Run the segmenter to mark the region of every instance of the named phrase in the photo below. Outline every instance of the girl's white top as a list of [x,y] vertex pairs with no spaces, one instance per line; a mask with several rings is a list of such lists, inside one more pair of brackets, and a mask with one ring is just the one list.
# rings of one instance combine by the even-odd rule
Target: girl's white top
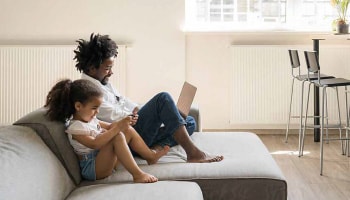
[[84,122],[77,120],[71,120],[66,130],[66,132],[68,135],[69,141],[72,146],[73,147],[75,152],[80,155],[87,154],[94,150],[85,146],[72,138],[72,135],[87,135],[91,136],[95,138],[99,135],[101,134],[103,129],[100,127],[98,119],[95,117],[89,122]]

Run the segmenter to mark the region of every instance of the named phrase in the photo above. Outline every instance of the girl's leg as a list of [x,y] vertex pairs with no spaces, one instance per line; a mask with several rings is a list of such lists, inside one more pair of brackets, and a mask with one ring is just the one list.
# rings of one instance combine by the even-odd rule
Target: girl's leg
[[95,163],[95,167],[96,179],[101,179],[107,177],[112,174],[113,169],[117,162],[117,158],[113,150],[113,146],[112,142],[109,142],[109,143],[100,149],[96,157]]
[[158,179],[152,175],[146,173],[141,170],[136,163],[130,151],[126,141],[125,136],[121,133],[120,133],[112,139],[112,141],[102,148],[100,150],[96,158],[95,168],[96,172],[96,178],[99,179],[104,178],[111,175],[113,168],[117,162],[117,158],[119,159],[120,163],[122,163],[125,168],[130,172],[133,177],[134,182],[143,183],[149,183],[158,181]]
[[136,132],[134,128],[130,127],[127,131],[124,132],[126,138],[126,142],[129,144],[130,148],[134,151],[144,159],[146,160],[149,165],[154,164],[163,156],[169,151],[170,147],[168,146],[163,146],[165,147],[156,151],[151,149],[146,145],[144,141],[137,132]]

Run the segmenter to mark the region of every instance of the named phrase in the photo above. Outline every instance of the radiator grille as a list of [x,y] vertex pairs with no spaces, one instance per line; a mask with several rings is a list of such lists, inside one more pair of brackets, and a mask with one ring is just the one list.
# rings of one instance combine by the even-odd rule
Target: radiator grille
[[[289,105],[291,86],[291,68],[288,53],[288,49],[298,49],[302,68],[302,73],[306,73],[305,61],[303,51],[306,50],[312,50],[312,46],[253,46],[245,45],[241,46],[231,45],[232,62],[230,91],[231,105],[230,123],[233,128],[286,128]],[[323,46],[320,50],[320,56],[321,72],[339,77],[349,78],[350,71],[346,60],[350,55],[350,48],[345,46]],[[334,90],[329,90],[328,95],[329,115],[330,123],[335,123],[338,119],[335,94]],[[292,113],[297,114],[300,112],[300,85],[297,80],[294,87],[294,93]],[[343,121],[345,118],[345,111],[344,90],[340,89],[339,91],[342,114],[341,114]],[[313,112],[313,90],[311,90],[311,95],[309,113],[311,116]],[[299,121],[291,120],[292,127],[296,128]]]
[[[59,80],[63,78],[68,78],[73,80],[81,78],[81,74],[74,68],[75,62],[73,59],[74,55],[73,50],[77,47],[72,45],[63,45],[45,46],[42,45],[38,46],[0,46],[0,111],[0,124],[4,125],[11,124],[20,117],[42,106],[45,102],[46,95],[53,85]],[[125,92],[125,51],[126,47],[121,45],[118,49],[117,67],[113,69],[118,71],[112,77],[111,82],[119,88],[121,92]]]

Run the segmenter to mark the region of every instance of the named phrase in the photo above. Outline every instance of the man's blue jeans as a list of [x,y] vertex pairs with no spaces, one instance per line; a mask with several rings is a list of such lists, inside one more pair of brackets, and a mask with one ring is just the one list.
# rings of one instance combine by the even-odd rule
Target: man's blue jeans
[[[192,135],[195,129],[196,125],[195,121],[193,117],[188,116],[185,121],[180,114],[171,96],[167,92],[163,92],[156,95],[141,108],[138,113],[139,117],[137,122],[134,127],[135,129],[143,139],[147,145],[147,146],[151,147],[156,145],[165,146],[165,145],[174,146],[178,143],[175,141],[173,136],[175,132],[181,125],[185,125],[186,128],[189,135]],[[165,125],[161,127],[162,124]]]

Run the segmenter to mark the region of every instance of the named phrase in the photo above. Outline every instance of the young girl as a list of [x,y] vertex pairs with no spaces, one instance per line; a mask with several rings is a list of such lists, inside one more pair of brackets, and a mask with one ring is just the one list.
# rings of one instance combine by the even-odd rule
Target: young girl
[[51,90],[47,96],[45,107],[48,108],[47,114],[50,119],[65,122],[70,121],[66,131],[68,135],[69,140],[80,160],[80,167],[83,179],[92,180],[101,179],[110,176],[119,161],[130,172],[133,177],[134,182],[149,183],[158,181],[158,179],[152,175],[146,173],[141,170],[136,163],[130,151],[129,147],[143,158],[150,164],[154,164],[164,155],[170,150],[168,145],[163,150],[156,151],[150,150],[132,126],[137,120],[137,116],[129,116],[119,121],[111,123],[100,121],[96,118],[97,111],[102,101],[102,94],[99,88],[91,82],[87,80],[77,80],[73,82],[68,79],[58,82]]

